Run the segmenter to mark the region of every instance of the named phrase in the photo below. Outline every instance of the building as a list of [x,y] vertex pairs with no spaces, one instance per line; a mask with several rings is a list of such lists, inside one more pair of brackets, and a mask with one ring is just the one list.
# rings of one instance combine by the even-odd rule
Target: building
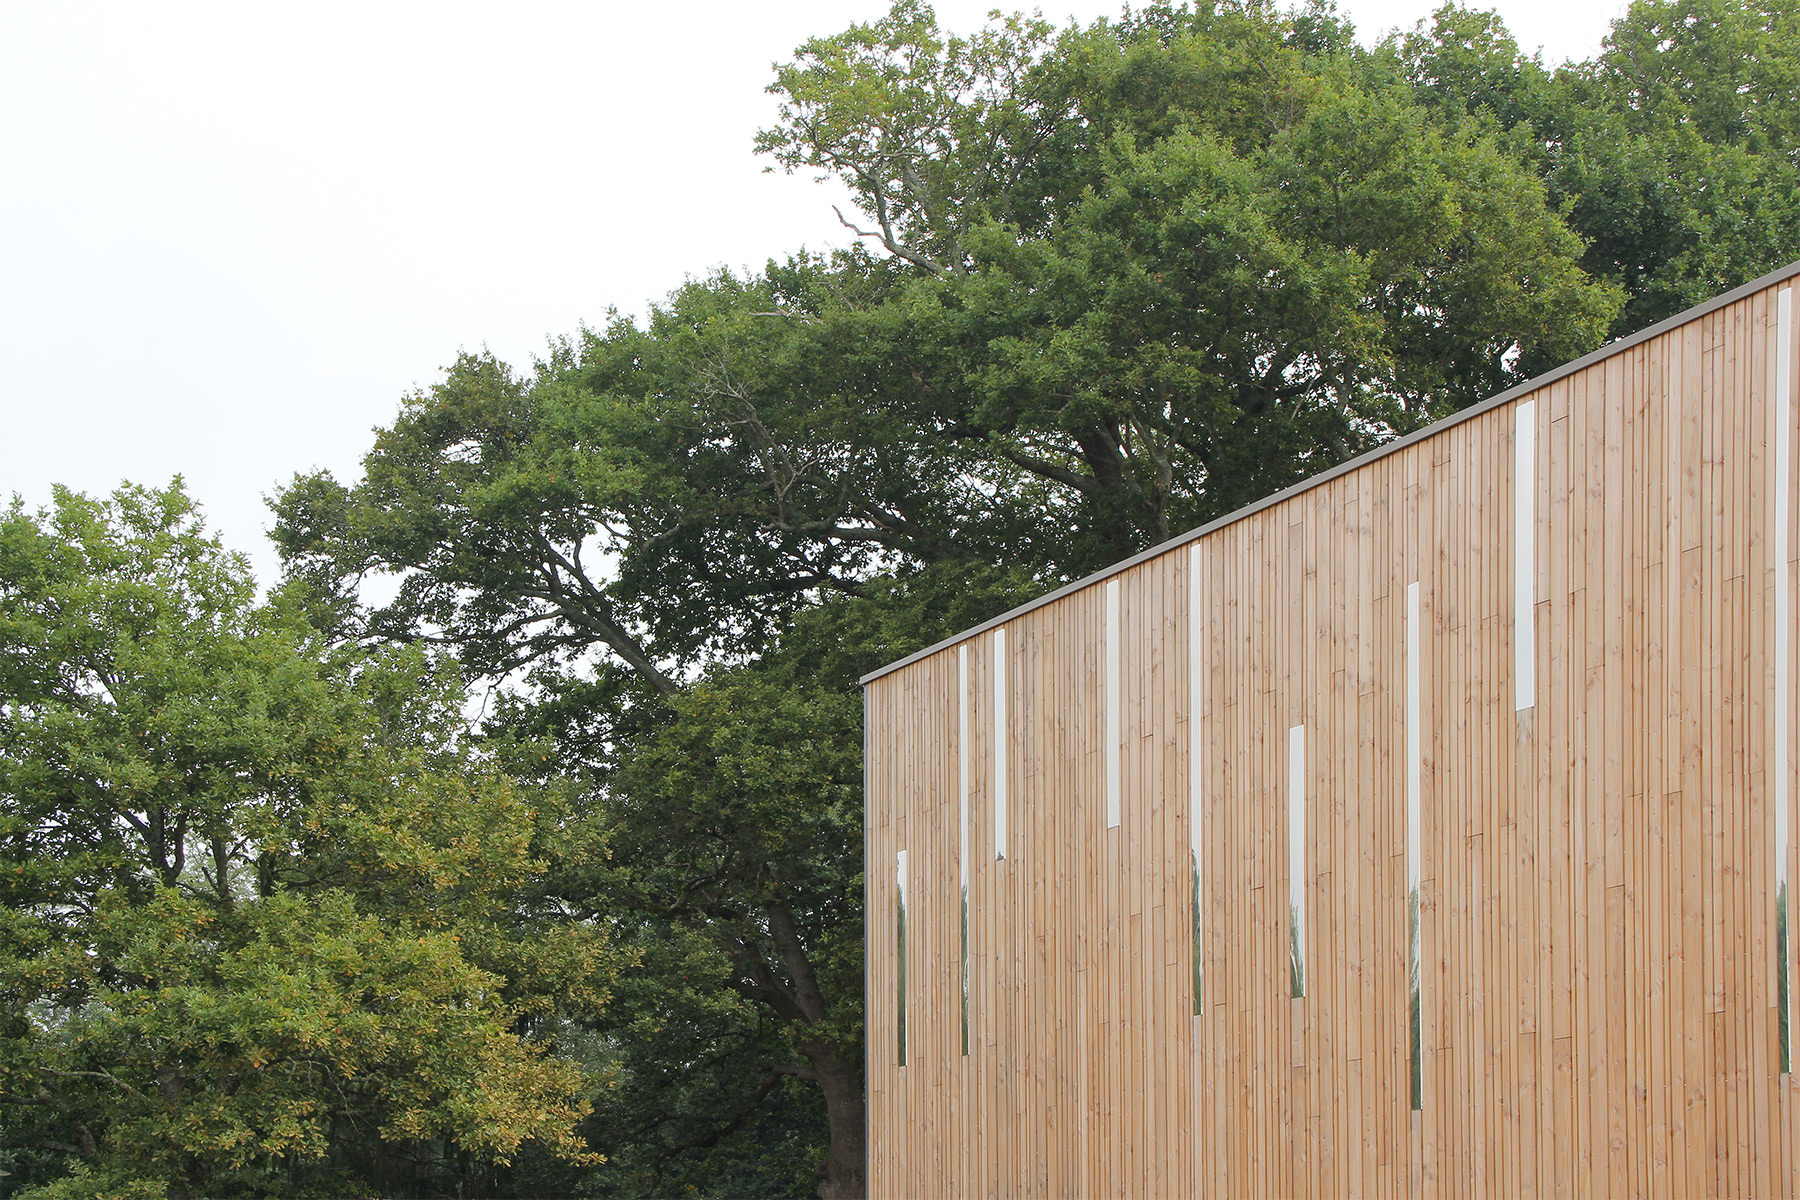
[[1800,1101],[1788,1031],[1797,951],[1786,933],[1786,882],[1796,873],[1796,691],[1796,264],[871,675],[866,683],[870,1183],[873,1196],[1800,1195]]

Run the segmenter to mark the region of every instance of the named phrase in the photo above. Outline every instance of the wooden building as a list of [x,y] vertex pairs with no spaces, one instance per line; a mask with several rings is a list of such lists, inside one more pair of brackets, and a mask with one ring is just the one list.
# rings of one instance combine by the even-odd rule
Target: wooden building
[[1783,912],[1796,866],[1796,373],[1796,264],[874,674],[866,682],[870,1184],[874,1196],[1800,1196],[1800,1105],[1787,1029],[1798,962]]

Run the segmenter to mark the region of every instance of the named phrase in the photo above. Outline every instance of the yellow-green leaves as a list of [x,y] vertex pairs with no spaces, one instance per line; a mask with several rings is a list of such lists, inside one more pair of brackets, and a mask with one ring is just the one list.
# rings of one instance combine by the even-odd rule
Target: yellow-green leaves
[[243,565],[205,537],[179,485],[158,493],[128,487],[104,502],[59,492],[55,511],[33,517],[16,508],[0,524],[0,980],[0,1121],[33,1195],[91,1186],[112,1194],[379,1191],[402,1142],[447,1172],[510,1161],[527,1142],[573,1163],[593,1160],[576,1131],[590,1086],[578,1066],[549,1052],[561,1023],[604,1002],[620,961],[593,923],[520,907],[567,844],[568,809],[558,793],[515,782],[473,749],[462,722],[460,676],[413,648],[366,651],[327,642],[283,595],[260,607]]

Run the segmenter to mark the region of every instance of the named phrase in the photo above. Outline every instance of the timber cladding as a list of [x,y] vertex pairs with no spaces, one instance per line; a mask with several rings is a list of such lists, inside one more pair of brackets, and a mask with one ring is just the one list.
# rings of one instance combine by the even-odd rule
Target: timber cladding
[[877,673],[866,679],[870,1189],[874,1196],[1800,1195],[1800,1101],[1782,1021],[1800,965],[1779,913],[1796,868],[1795,487],[1798,264],[1363,459]]

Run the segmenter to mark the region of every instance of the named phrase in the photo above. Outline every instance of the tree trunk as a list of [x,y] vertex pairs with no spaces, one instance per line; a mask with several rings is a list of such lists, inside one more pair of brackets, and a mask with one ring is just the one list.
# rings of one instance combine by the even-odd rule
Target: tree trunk
[[826,1101],[829,1135],[827,1155],[821,1169],[820,1200],[859,1200],[867,1194],[866,1153],[866,1109],[862,1073],[857,1064],[830,1047],[817,1042],[804,1044],[800,1048],[811,1064]]
[[828,1006],[791,911],[778,900],[765,905],[769,933],[777,954],[790,973],[791,983],[777,977],[760,947],[744,939],[727,944],[744,979],[740,989],[747,997],[768,1005],[783,1021],[796,1023],[796,1049],[807,1061],[808,1069],[791,1072],[819,1084],[827,1106],[828,1144],[818,1194],[822,1200],[857,1200],[866,1195],[866,1107],[860,1058],[846,1057],[839,1045],[826,1037],[814,1036],[811,1028],[828,1019]]

